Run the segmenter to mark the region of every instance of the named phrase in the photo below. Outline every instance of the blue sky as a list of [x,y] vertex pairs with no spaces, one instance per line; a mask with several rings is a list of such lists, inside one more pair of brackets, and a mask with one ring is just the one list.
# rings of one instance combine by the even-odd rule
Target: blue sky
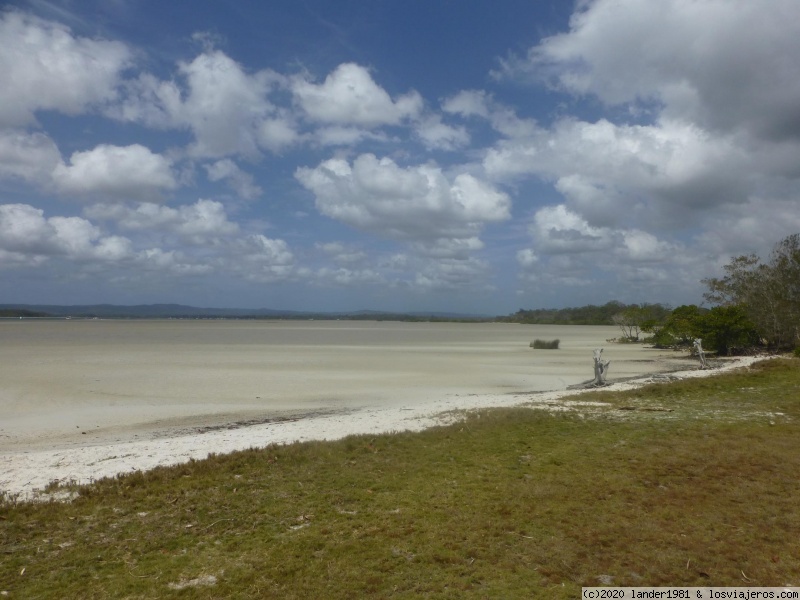
[[3,3],[0,18],[0,303],[181,303],[203,306],[321,310],[453,311],[504,315],[521,308],[575,306],[606,301],[700,303],[703,277],[716,276],[731,256],[754,252],[763,255],[782,237],[800,231],[800,8],[796,0],[737,0],[425,1],[258,1],[34,0]]

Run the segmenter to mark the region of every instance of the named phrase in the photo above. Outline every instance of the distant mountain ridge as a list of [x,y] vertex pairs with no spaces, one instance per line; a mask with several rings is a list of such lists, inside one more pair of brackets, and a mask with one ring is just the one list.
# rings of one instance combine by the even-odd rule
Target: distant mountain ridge
[[187,305],[173,304],[114,305],[110,304],[79,305],[0,304],[0,313],[5,314],[16,312],[21,316],[28,316],[32,313],[54,317],[147,318],[275,318],[298,319],[306,318],[333,319],[337,318],[375,320],[387,319],[406,320],[428,319],[465,320],[488,320],[494,318],[486,315],[475,315],[445,312],[417,312],[401,313],[382,311],[363,310],[350,312],[317,312],[280,310],[263,308],[253,309],[198,307]]

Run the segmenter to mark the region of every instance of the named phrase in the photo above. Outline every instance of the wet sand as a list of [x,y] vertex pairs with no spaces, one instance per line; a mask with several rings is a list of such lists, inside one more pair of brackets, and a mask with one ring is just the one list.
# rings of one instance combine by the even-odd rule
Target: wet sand
[[[552,391],[561,398],[567,387],[592,378],[592,348],[606,347],[604,357],[611,360],[610,381],[697,366],[683,355],[636,345],[608,344],[607,340],[619,334],[614,327],[542,326],[491,323],[481,324],[325,321],[0,321],[0,464],[6,474],[0,476],[0,490],[28,492],[53,480],[81,481],[242,448],[306,439],[334,439],[348,434],[417,429],[440,422],[441,412],[463,408],[513,405],[550,397],[535,392]],[[529,345],[533,339],[561,339],[560,350],[532,350]]]

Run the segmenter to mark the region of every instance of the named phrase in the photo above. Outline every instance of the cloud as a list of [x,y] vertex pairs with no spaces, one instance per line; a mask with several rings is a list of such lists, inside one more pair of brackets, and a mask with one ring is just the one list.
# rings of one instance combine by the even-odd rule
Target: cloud
[[180,78],[176,81],[162,81],[146,73],[127,83],[124,100],[108,111],[109,115],[120,120],[138,122],[154,127],[169,128],[183,128],[191,130],[195,138],[188,151],[192,156],[210,158],[232,155],[240,155],[251,158],[259,157],[261,149],[278,152],[296,142],[298,137],[290,117],[271,103],[269,97],[273,90],[283,84],[284,78],[271,70],[249,73],[238,63],[221,51],[209,49],[190,62],[179,62],[177,66]]
[[224,159],[209,165],[205,165],[209,180],[214,181],[224,180],[239,196],[245,199],[252,200],[259,197],[262,193],[262,189],[256,185],[252,175],[243,171],[230,159]]
[[490,94],[482,90],[464,90],[444,100],[442,104],[442,108],[445,112],[460,115],[463,117],[480,117],[486,119],[490,118],[491,111],[489,105],[493,102]]
[[270,282],[289,279],[294,271],[294,256],[284,240],[268,238],[260,234],[253,234],[233,241],[228,247],[224,268],[230,272],[235,273],[247,280],[258,282]]
[[88,217],[98,220],[113,221],[123,230],[129,231],[152,232],[157,231],[171,233],[192,244],[203,244],[215,239],[235,235],[239,230],[238,224],[229,221],[223,205],[216,201],[200,199],[196,203],[173,208],[153,203],[143,203],[133,206],[118,204],[99,204],[88,207],[84,212]]
[[352,125],[369,128],[385,125],[396,125],[419,114],[423,105],[423,100],[417,92],[411,91],[393,100],[386,91],[375,83],[367,69],[354,63],[345,63],[340,65],[320,84],[315,84],[305,77],[292,78],[291,89],[297,103],[309,119],[322,123],[341,125]]
[[597,295],[605,293],[611,297],[640,296],[644,288],[649,293],[659,293],[662,301],[668,301],[676,293],[684,293],[704,276],[704,256],[700,256],[682,244],[661,239],[646,231],[634,228],[595,227],[564,205],[545,206],[536,211],[528,227],[532,246],[518,251],[517,258],[523,280],[538,286],[542,284],[577,287],[593,286]]
[[326,243],[316,243],[315,247],[331,258],[336,263],[342,265],[351,265],[364,262],[369,258],[367,253],[351,245],[340,242],[330,242]]
[[754,253],[765,256],[770,252],[775,242],[789,235],[800,232],[800,215],[796,195],[784,198],[754,195],[744,203],[720,207],[715,216],[697,236],[695,241],[698,255],[705,257],[713,257],[709,269],[714,269],[718,272],[730,257],[743,254]]
[[307,137],[315,144],[322,147],[329,146],[353,146],[365,140],[371,140],[381,142],[387,142],[388,138],[385,134],[379,131],[373,131],[359,127],[341,126],[324,126],[316,129],[312,135]]
[[530,227],[530,233],[535,242],[538,249],[549,254],[600,252],[608,250],[614,245],[613,232],[607,228],[592,227],[582,218],[562,205],[545,207],[537,211]]
[[237,225],[228,221],[221,203],[201,199],[197,203],[175,209],[147,202],[130,208],[118,203],[88,207],[86,211],[88,217],[125,230],[129,236],[108,233],[87,218],[54,216],[46,218],[42,210],[26,204],[0,204],[0,269],[39,268],[51,263],[53,271],[73,279],[99,276],[104,283],[124,284],[171,280],[177,277],[207,277],[219,274],[260,283],[291,279],[294,273],[294,256],[286,242],[259,234],[241,235]]
[[59,191],[76,196],[126,199],[149,200],[160,198],[163,192],[176,189],[178,185],[172,172],[170,161],[139,144],[124,147],[102,144],[92,150],[72,153],[69,165],[63,164],[58,165],[53,172],[53,180]]
[[[800,188],[800,170],[795,157],[800,153],[800,64],[792,58],[800,54],[800,14],[794,1],[772,0],[764,5],[739,0],[690,2],[669,0],[655,4],[642,0],[593,0],[579,3],[567,32],[544,39],[524,56],[505,59],[494,76],[539,82],[578,98],[599,99],[610,116],[590,122],[574,117],[556,118],[548,127],[529,122],[522,136],[501,124],[490,93],[464,90],[443,103],[443,110],[468,118],[486,118],[503,137],[485,151],[482,167],[491,179],[510,183],[536,177],[552,184],[565,200],[563,205],[538,210],[531,224],[533,247],[517,254],[524,273],[571,283],[601,279],[606,268],[594,255],[613,256],[618,265],[611,277],[622,283],[653,283],[696,281],[712,272],[720,252],[765,251],[777,237],[797,231],[798,221],[790,207]],[[691,250],[680,242],[658,236],[671,234],[686,239],[687,233],[696,236]]]
[[3,258],[9,260],[12,266],[36,266],[51,258],[64,258],[75,261],[118,261],[131,255],[131,244],[128,239],[118,236],[103,236],[98,228],[88,221],[78,217],[44,217],[44,211],[26,204],[6,204],[0,206],[0,266],[3,266]]
[[[210,48],[190,62],[178,62],[176,79],[165,81],[145,72],[125,83],[123,99],[106,110],[107,115],[120,120],[141,123],[151,127],[190,130],[195,138],[187,150],[192,157],[217,158],[234,155],[256,160],[263,150],[278,154],[301,143],[312,143],[320,146],[354,145],[366,139],[386,141],[386,134],[376,131],[379,127],[409,123],[422,113],[423,101],[420,95],[413,91],[392,99],[386,91],[375,83],[367,69],[352,63],[341,64],[319,85],[304,75],[288,77],[267,69],[250,73],[223,52]],[[431,132],[419,135],[428,145],[453,146],[464,142],[465,134],[461,129],[431,122]],[[288,90],[293,102],[291,106],[280,105]],[[301,132],[302,125],[314,127],[313,132]]]
[[442,101],[442,108],[444,112],[466,118],[479,118],[488,121],[493,129],[505,136],[510,138],[523,137],[534,135],[538,129],[536,121],[532,119],[525,119],[518,117],[513,109],[495,100],[492,95],[483,90],[463,90],[452,96]]
[[633,228],[594,227],[579,215],[563,205],[545,206],[536,212],[530,225],[529,230],[536,252],[531,250],[521,251],[517,258],[522,266],[535,267],[539,261],[539,255],[595,255],[598,262],[613,256],[615,261],[614,266],[624,267],[633,263],[642,263],[665,264],[673,262],[680,247],[675,244],[660,240],[654,235],[648,232]]
[[66,26],[13,10],[0,13],[0,71],[3,75],[4,84],[0,88],[0,126],[22,126],[34,123],[36,111],[53,110],[70,115],[80,114],[102,105],[114,99],[122,71],[131,64],[132,54],[123,43],[76,37]]
[[761,4],[746,0],[709,0],[698,2],[667,0],[655,3],[645,0],[596,0],[582,3],[570,19],[570,31],[546,38],[523,58],[512,58],[503,62],[496,74],[503,76],[544,78],[560,88],[579,95],[593,94],[609,105],[637,105],[641,108],[656,107],[665,118],[689,121],[709,130],[724,132],[747,131],[756,137],[783,139],[800,137],[800,63],[793,58],[800,55],[800,22],[797,4],[794,0],[770,0]]
[[414,132],[417,138],[421,140],[424,146],[430,150],[436,149],[453,151],[468,145],[470,141],[470,136],[464,127],[460,126],[452,126],[444,123],[439,115],[430,115],[415,123]]
[[200,276],[213,273],[215,269],[213,265],[205,263],[200,263],[180,250],[164,250],[160,248],[149,248],[137,253],[135,260],[136,271],[132,270],[119,277],[118,280],[136,281],[144,279],[159,279],[175,277]]
[[764,163],[763,157],[752,156],[739,140],[728,136],[713,136],[691,124],[664,121],[656,125],[617,125],[603,119],[593,123],[572,119],[560,119],[549,129],[537,128],[533,136],[501,140],[486,152],[482,165],[489,177],[503,181],[532,175],[553,182],[573,210],[577,210],[594,224],[608,225],[638,219],[649,226],[677,227],[685,220],[686,210],[707,211],[720,204],[744,202],[758,177],[757,165]]
[[298,132],[295,125],[294,120],[286,111],[279,110],[274,118],[268,118],[261,121],[258,126],[257,139],[259,146],[277,154],[290,147],[302,141],[302,137]]
[[61,155],[56,145],[52,139],[43,133],[30,133],[20,130],[0,130],[0,179],[19,179],[35,185],[46,185],[50,183],[53,170],[61,163]]
[[427,261],[416,273],[411,283],[413,288],[419,293],[438,292],[445,292],[459,290],[480,290],[487,291],[492,288],[485,283],[489,272],[489,266],[487,262],[474,258],[469,258],[465,260],[442,258],[442,259]]
[[345,267],[332,268],[324,267],[314,271],[310,271],[306,274],[306,278],[316,285],[320,285],[324,286],[333,285],[345,287],[350,287],[368,285],[381,285],[386,284],[385,278],[376,270],[367,268],[363,269],[356,269]]
[[246,74],[240,65],[220,51],[202,53],[190,63],[181,63],[179,69],[188,82],[189,93],[181,109],[181,117],[192,127],[196,140],[191,153],[201,156],[217,156],[233,153],[239,153],[250,156],[257,154],[258,142],[256,134],[258,126],[273,110],[266,97],[276,79],[271,71],[261,71],[252,75]]
[[351,165],[347,160],[334,158],[323,162],[315,168],[298,168],[295,174],[298,181],[315,195],[317,208],[324,214],[356,228],[372,232],[385,237],[413,242],[417,245],[434,248],[476,246],[478,233],[486,223],[502,221],[509,218],[510,200],[508,196],[470,174],[462,173],[450,178],[438,167],[431,164],[403,167],[388,158],[377,159],[373,154],[363,154],[356,158]]

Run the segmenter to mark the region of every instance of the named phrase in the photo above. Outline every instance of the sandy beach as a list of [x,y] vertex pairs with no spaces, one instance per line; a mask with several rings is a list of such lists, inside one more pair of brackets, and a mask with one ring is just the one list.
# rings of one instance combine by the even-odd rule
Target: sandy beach
[[[333,440],[349,435],[421,429],[453,420],[449,411],[530,404],[565,410],[582,407],[580,393],[566,388],[592,378],[591,349],[605,346],[605,357],[611,360],[610,380],[628,380],[612,389],[641,385],[667,370],[678,377],[704,376],[718,371],[701,371],[685,355],[634,345],[609,344],[606,340],[619,334],[615,328],[442,323],[206,321],[74,321],[0,322],[0,492],[29,498],[52,481],[84,483],[125,472],[149,469],[236,450],[304,440]],[[534,338],[562,340],[558,351],[532,350],[529,345]],[[726,369],[752,362],[747,359],[726,363]]]

